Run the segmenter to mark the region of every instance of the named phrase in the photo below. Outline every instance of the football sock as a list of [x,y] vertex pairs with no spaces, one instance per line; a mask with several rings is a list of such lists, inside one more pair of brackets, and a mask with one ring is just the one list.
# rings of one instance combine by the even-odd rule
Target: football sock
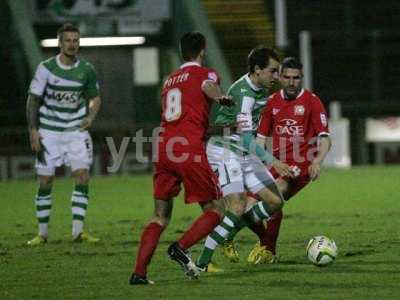
[[71,200],[72,202],[72,235],[73,239],[77,238],[83,230],[84,220],[86,213],[88,202],[88,185],[75,185],[75,188],[72,194]]
[[161,225],[155,222],[152,222],[145,227],[142,233],[140,243],[136,260],[135,268],[134,272],[138,275],[145,277],[147,273],[147,267],[151,260],[151,259],[159,241],[161,234],[164,229]]
[[216,247],[220,244],[222,244],[239,221],[239,217],[228,211],[227,211],[222,221],[206,239],[204,247],[202,252],[197,261],[197,265],[201,267],[207,266],[210,262]]
[[253,207],[242,215],[242,216],[246,223],[250,224],[248,225],[250,226],[260,221],[265,219],[269,220],[271,213],[270,215],[269,209],[267,204],[261,201],[259,201],[259,202],[252,206]]
[[276,245],[279,234],[279,232],[283,215],[282,211],[279,211],[274,214],[270,218],[267,223],[267,228],[264,234],[260,240],[261,240],[261,244],[266,246],[266,248],[272,252],[274,255],[276,251]]
[[240,220],[233,230],[230,232],[227,238],[228,241],[233,241],[236,235],[242,228],[246,226],[251,230],[258,236],[260,240],[264,237],[266,229],[262,221],[263,220],[257,221],[255,221],[253,217],[252,218],[253,213],[249,211],[253,208],[250,208],[240,219]]
[[191,226],[184,234],[178,242],[179,246],[186,250],[208,235],[220,222],[220,215],[216,212],[211,210],[207,210],[199,217],[195,221]]
[[36,210],[36,215],[38,220],[39,228],[39,234],[43,237],[47,238],[48,234],[48,226],[51,210],[52,199],[51,198],[51,186],[50,188],[46,187],[39,187],[35,200]]

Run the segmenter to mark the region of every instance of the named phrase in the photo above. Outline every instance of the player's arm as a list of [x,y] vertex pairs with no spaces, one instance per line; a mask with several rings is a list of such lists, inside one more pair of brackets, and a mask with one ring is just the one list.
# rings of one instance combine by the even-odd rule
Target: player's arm
[[223,93],[219,85],[213,81],[209,80],[205,80],[202,85],[202,90],[207,97],[221,105],[226,106],[232,106],[234,103],[231,97]]
[[330,149],[332,144],[331,140],[329,136],[330,135],[322,135],[318,137],[318,151],[316,156],[312,161],[311,165],[309,167],[309,172],[311,180],[315,180],[319,178],[321,172],[322,164]]
[[329,131],[326,112],[322,103],[318,97],[314,95],[314,97],[311,108],[311,122],[314,129],[318,134],[318,151],[316,156],[313,160],[309,168],[310,179],[314,181],[319,178],[321,172],[322,164],[330,149],[332,144],[331,140],[329,136]]
[[91,126],[95,119],[98,112],[99,112],[101,105],[101,100],[100,96],[96,96],[90,99],[89,100],[89,112],[87,116],[82,120],[81,126],[81,130],[86,130]]
[[31,149],[36,152],[41,152],[40,135],[38,131],[39,123],[39,112],[41,101],[42,96],[47,83],[48,71],[42,62],[37,68],[35,72],[34,76],[30,84],[26,106],[26,116],[28,127]]
[[80,127],[81,131],[89,129],[92,125],[100,108],[101,104],[99,85],[97,81],[97,77],[93,66],[89,64],[87,71],[88,77],[87,85],[85,87],[85,98],[88,99],[88,114],[82,121]]
[[39,122],[38,113],[39,115],[39,110],[41,99],[39,96],[33,94],[29,94],[27,99],[26,108],[26,116],[28,127],[30,143],[31,148],[33,151],[38,152],[41,150],[40,141],[40,136],[38,130]]
[[240,114],[238,115],[237,120],[241,133],[242,143],[243,147],[251,153],[257,156],[261,161],[267,165],[272,165],[276,169],[278,173],[282,176],[292,177],[291,171],[289,166],[281,162],[272,155],[271,152],[265,150],[264,143],[258,143],[253,134],[251,109],[254,103],[254,99],[250,97],[244,96],[242,100],[242,109]]

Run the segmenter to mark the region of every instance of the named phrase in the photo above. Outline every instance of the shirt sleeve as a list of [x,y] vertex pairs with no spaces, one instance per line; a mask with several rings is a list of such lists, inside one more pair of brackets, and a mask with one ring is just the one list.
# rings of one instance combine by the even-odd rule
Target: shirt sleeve
[[86,99],[90,99],[95,97],[99,95],[100,94],[98,80],[97,82],[97,77],[93,66],[89,64],[88,65],[88,71],[86,86],[85,85],[84,95]]
[[241,136],[241,140],[242,144],[245,148],[247,150],[252,154],[257,156],[262,162],[268,164],[268,165],[272,164],[273,160],[274,159],[272,154],[264,149],[262,146],[257,143],[252,133],[250,132],[244,132]]
[[270,104],[269,106],[269,102],[268,100],[267,104],[264,109],[260,119],[260,122],[257,133],[257,137],[265,139],[267,136],[271,136],[272,134],[272,109]]
[[329,131],[327,115],[324,107],[321,101],[317,96],[313,95],[312,101],[311,104],[311,122],[314,129],[314,130],[318,136],[325,135],[329,135]]
[[29,90],[29,94],[32,94],[37,96],[42,97],[46,86],[47,84],[47,80],[49,71],[47,69],[43,64],[44,63],[40,63],[37,68],[33,78],[30,84]]
[[214,83],[219,85],[220,83],[220,78],[218,74],[215,70],[211,69],[207,69],[207,70],[204,74],[203,80],[201,84],[201,86],[203,86],[205,82],[210,81]]

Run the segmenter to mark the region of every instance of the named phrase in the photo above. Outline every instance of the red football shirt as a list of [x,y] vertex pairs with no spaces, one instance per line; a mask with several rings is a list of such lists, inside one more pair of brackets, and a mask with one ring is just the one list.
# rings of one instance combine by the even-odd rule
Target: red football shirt
[[187,62],[180,67],[180,69],[171,74],[166,80],[163,86],[162,93],[162,117],[161,126],[162,131],[159,136],[159,152],[191,152],[197,153],[205,151],[205,144],[206,134],[209,123],[209,114],[211,107],[211,100],[202,92],[202,86],[205,81],[212,81],[219,84],[219,76],[215,70],[201,66],[194,62]]
[[317,153],[317,137],[320,135],[329,134],[326,112],[323,105],[318,97],[310,91],[302,89],[296,99],[290,100],[284,98],[283,89],[270,96],[266,106],[262,114],[258,131],[257,136],[263,138],[268,136],[272,136],[272,148],[274,156],[284,162],[301,166],[308,166]]

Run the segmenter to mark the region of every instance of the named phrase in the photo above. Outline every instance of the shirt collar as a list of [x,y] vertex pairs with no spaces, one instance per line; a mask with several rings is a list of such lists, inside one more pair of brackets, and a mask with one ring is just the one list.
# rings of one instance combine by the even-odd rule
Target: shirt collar
[[77,57],[77,61],[72,65],[66,65],[61,62],[60,55],[62,54],[58,54],[56,57],[56,62],[59,67],[65,70],[69,70],[74,68],[78,66],[80,61]]
[[244,74],[245,79],[251,88],[252,89],[255,91],[259,91],[263,88],[259,87],[256,87],[258,86],[254,85],[250,78],[248,72],[245,76]]
[[[283,88],[282,90],[281,88],[280,92],[282,99],[287,100],[287,98],[285,96]],[[300,92],[297,96],[296,99],[300,98],[303,94],[304,92],[304,88],[302,88]]]
[[181,69],[182,69],[189,66],[197,66],[201,67],[201,65],[199,63],[192,61],[188,62],[187,62],[181,65],[180,68]]

